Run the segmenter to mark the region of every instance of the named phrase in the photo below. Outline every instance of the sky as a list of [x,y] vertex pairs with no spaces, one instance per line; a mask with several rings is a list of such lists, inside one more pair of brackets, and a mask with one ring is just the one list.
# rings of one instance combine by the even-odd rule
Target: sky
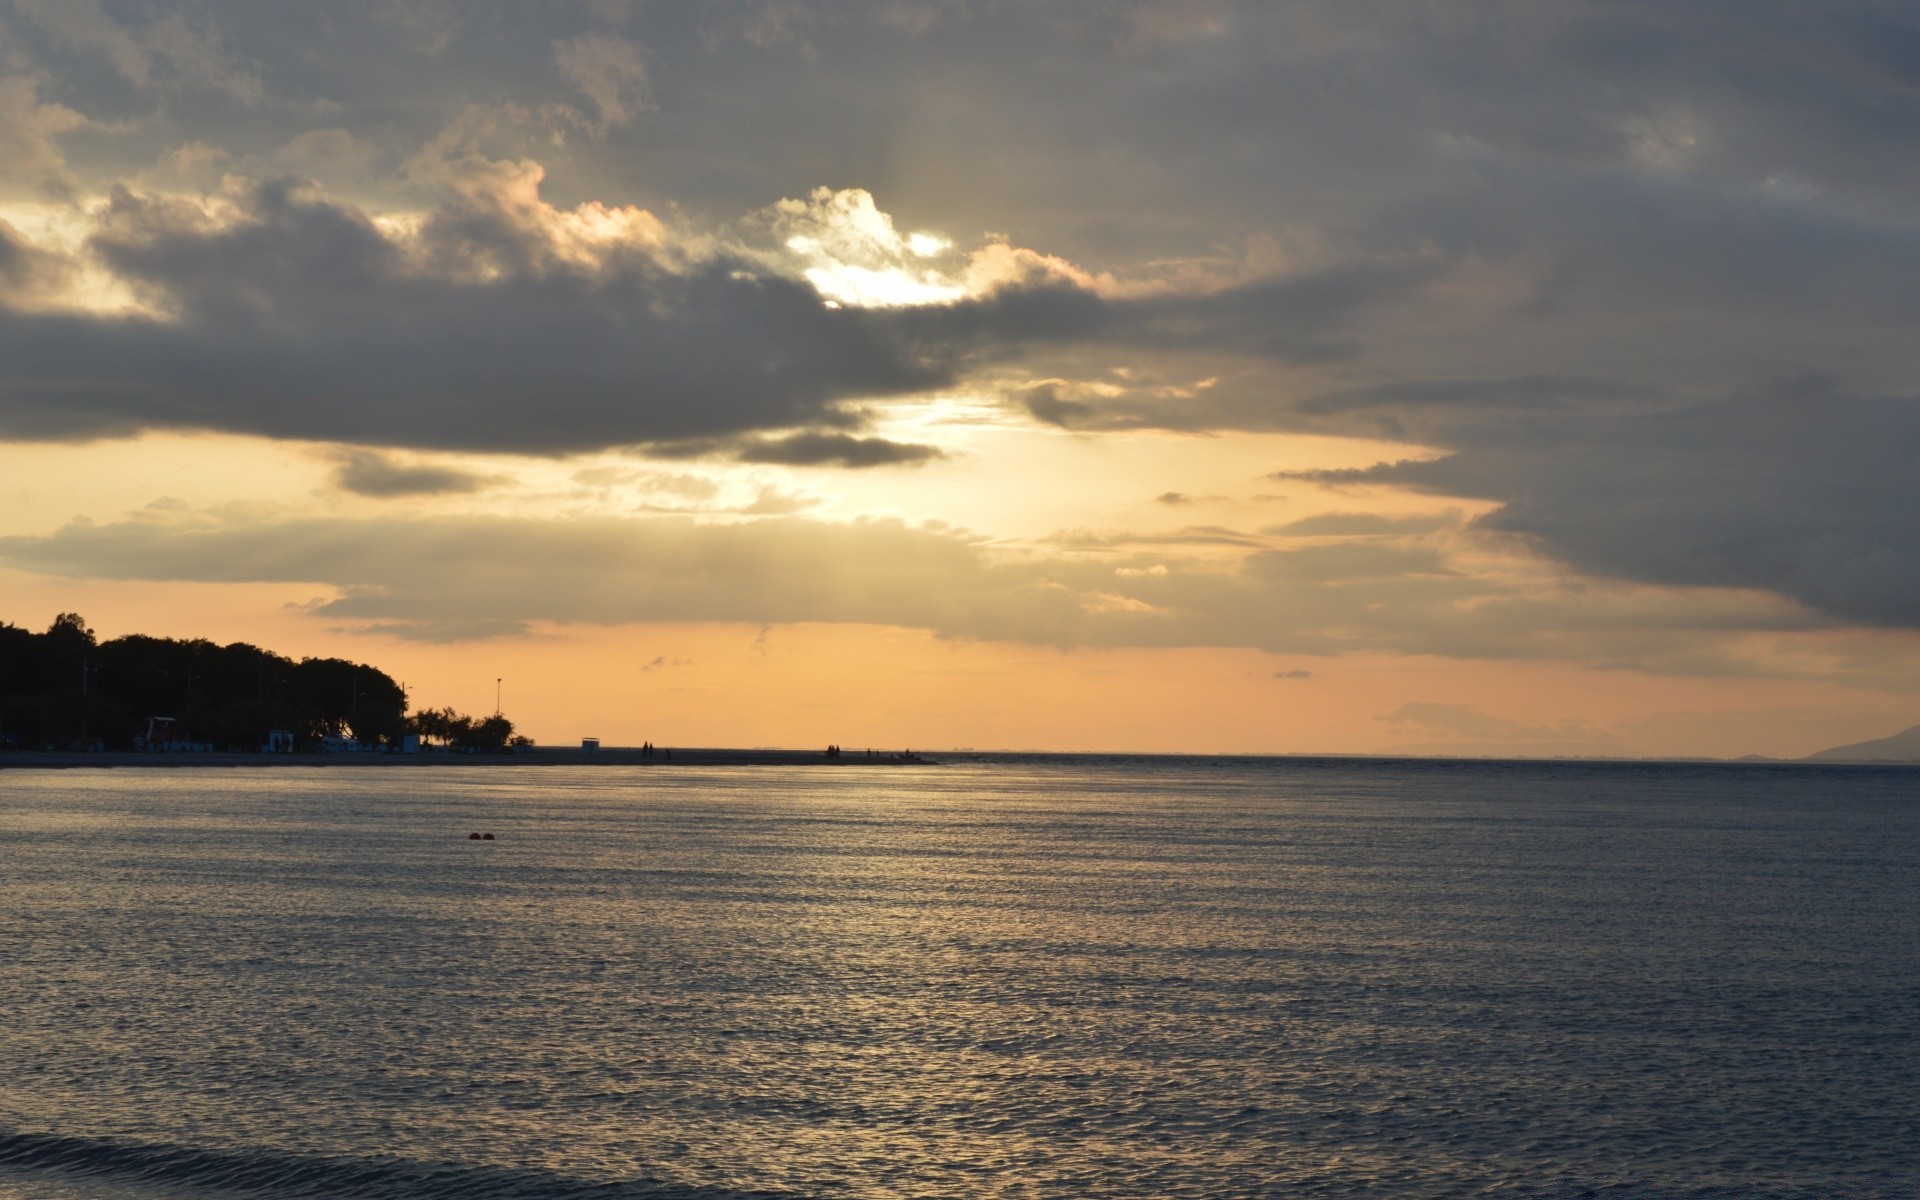
[[1920,722],[1920,10],[1907,2],[1271,2],[1047,0],[349,0],[293,6],[221,0],[0,0],[0,619],[35,628],[77,610],[101,633],[203,637],[373,662],[406,683],[416,705],[504,711],[540,742],[1232,752],[1796,756]]

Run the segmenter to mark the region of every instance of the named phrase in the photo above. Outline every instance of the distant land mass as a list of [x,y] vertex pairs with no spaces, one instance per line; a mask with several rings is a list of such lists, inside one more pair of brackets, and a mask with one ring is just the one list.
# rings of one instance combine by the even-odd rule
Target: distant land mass
[[1920,762],[1920,724],[1886,738],[1861,742],[1830,748],[1808,756],[1800,761],[1819,762]]

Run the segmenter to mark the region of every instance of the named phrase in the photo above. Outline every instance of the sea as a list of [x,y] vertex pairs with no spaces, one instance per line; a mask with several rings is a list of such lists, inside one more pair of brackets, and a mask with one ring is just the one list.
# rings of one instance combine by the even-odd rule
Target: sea
[[1920,769],[1773,765],[954,755],[921,764],[780,766],[466,766],[0,771],[0,1198],[653,1198],[1842,1197],[1920,1197]]

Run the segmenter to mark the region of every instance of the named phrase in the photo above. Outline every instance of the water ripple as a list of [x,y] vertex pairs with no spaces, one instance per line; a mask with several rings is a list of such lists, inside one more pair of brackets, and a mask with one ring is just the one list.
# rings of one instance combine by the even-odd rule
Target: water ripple
[[1920,1196],[1920,772],[1570,765],[1082,762],[1000,759],[919,771],[582,769],[79,772],[0,775],[0,1200],[325,1196],[858,1196],[893,1200],[1249,1197]]
[[794,1200],[792,1194],[697,1187],[655,1178],[596,1183],[538,1170],[269,1152],[220,1150],[179,1145],[0,1131],[0,1166],[11,1170],[228,1195],[326,1199],[330,1197],[485,1200]]

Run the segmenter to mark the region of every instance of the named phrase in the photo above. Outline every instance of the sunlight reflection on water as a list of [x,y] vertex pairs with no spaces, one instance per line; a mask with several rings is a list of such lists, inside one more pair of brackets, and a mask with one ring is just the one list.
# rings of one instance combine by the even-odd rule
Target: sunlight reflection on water
[[913,769],[451,768],[0,773],[0,1195],[683,1196],[954,1196],[1540,1195],[1914,1195],[1920,1167],[1920,772],[1623,766],[1007,759]]

